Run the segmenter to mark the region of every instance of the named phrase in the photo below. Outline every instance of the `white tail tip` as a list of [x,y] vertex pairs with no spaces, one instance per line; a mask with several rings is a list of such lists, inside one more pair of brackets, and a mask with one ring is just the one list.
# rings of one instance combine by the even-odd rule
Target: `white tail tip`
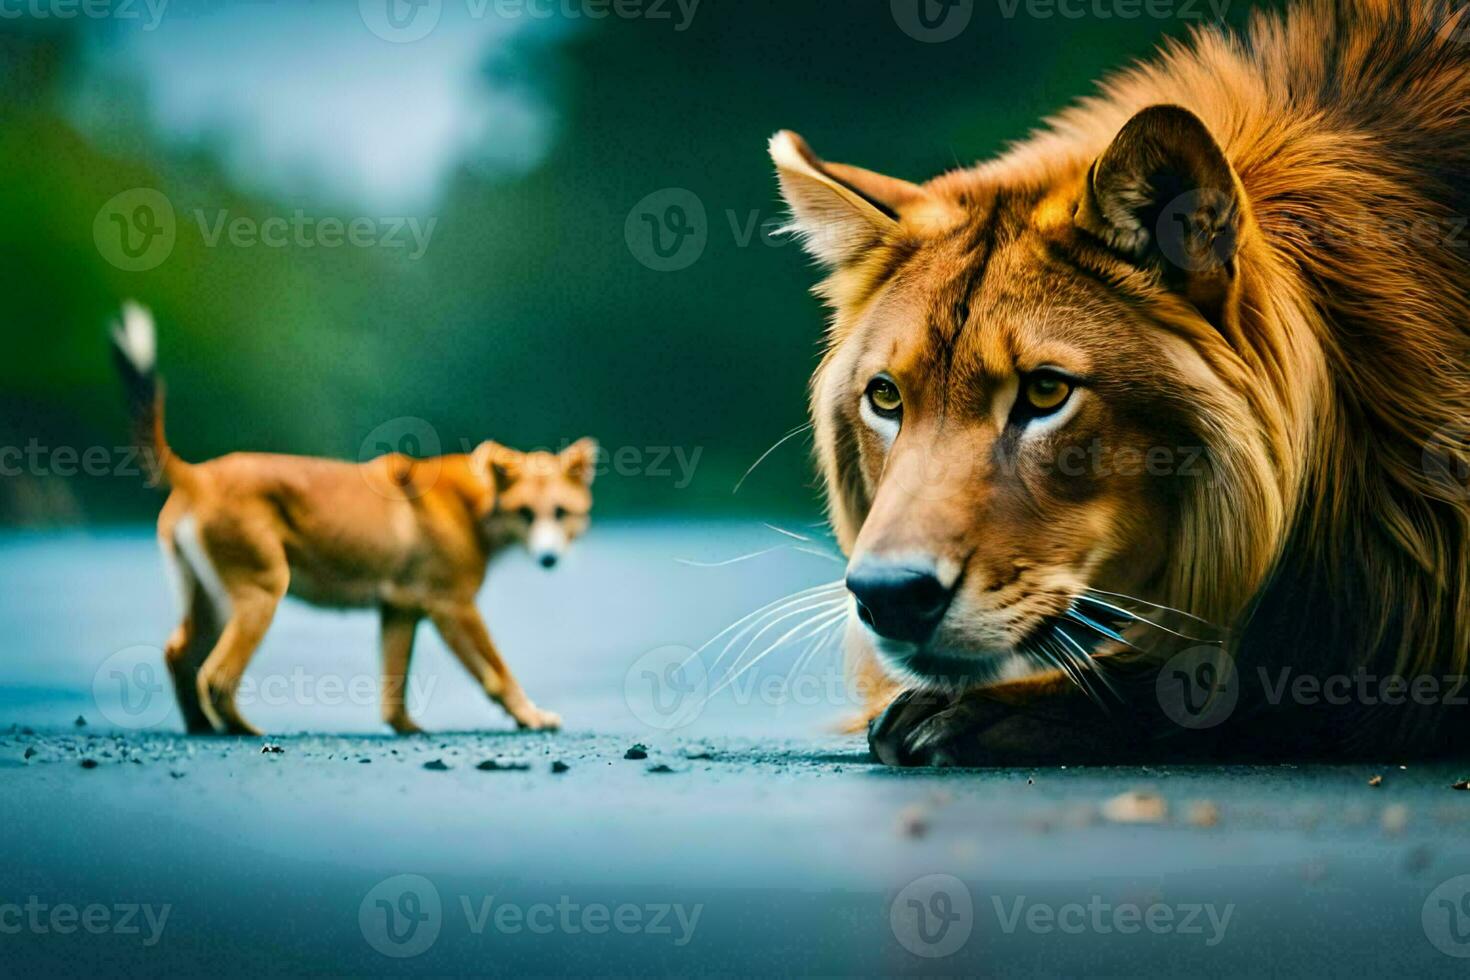
[[112,332],[114,340],[120,350],[140,373],[146,374],[154,370],[156,363],[156,335],[152,315],[147,309],[134,301],[129,300],[123,304],[121,320],[114,324]]

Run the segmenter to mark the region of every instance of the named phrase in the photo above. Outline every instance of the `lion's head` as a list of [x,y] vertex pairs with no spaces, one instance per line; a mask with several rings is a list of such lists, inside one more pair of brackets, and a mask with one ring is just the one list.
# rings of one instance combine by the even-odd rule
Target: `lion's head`
[[831,274],[819,290],[834,310],[828,351],[813,381],[811,407],[832,522],[846,554],[855,612],[891,672],[919,681],[981,682],[1023,676],[1110,643],[1108,594],[1127,594],[1228,623],[1269,574],[1298,485],[1289,424],[1321,389],[1321,367],[1309,357],[1270,368],[1293,373],[1290,385],[1261,385],[1260,345],[1242,335],[1241,305],[1252,292],[1253,219],[1242,185],[1203,122],[1184,109],[1159,105],[1136,114],[1102,152],[1017,179],[1015,170],[992,167],[950,174],[920,186],[818,159],[794,133],[779,133],[770,146],[796,230]]

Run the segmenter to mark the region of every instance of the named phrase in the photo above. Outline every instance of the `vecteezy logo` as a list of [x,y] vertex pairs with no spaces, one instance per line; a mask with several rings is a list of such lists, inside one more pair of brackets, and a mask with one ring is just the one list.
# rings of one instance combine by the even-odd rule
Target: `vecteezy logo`
[[1235,252],[1235,232],[1236,208],[1230,196],[1214,188],[1198,188],[1178,196],[1161,210],[1155,230],[1157,244],[1164,257],[1178,269],[1188,272],[1202,272],[1229,261]]
[[1227,652],[1217,645],[1200,645],[1173,656],[1164,666],[1156,679],[1156,696],[1166,716],[1182,727],[1195,730],[1210,728],[1220,724],[1232,714],[1239,697],[1239,681],[1233,660]]
[[94,673],[93,686],[94,702],[102,716],[117,727],[129,729],[145,729],[159,725],[167,717],[171,701],[163,675],[164,654],[156,646],[138,645],[119,650],[107,657]]
[[163,194],[153,188],[135,188],[118,194],[106,202],[99,210],[94,220],[94,242],[102,257],[119,269],[131,272],[147,271],[157,267],[171,255],[176,239],[176,221],[172,205]]
[[916,40],[927,43],[943,43],[958,37],[967,27],[973,15],[974,0],[890,0],[891,12],[896,23],[905,33]]
[[[375,465],[362,467],[361,472],[372,490],[387,499],[418,499],[435,485],[442,467],[440,439],[434,427],[424,419],[415,417],[398,417],[375,427],[361,443],[358,458],[363,463],[377,461]],[[385,456],[394,456],[392,460],[381,460]]]
[[912,954],[926,958],[940,958],[952,955],[965,945],[971,934],[974,922],[973,900],[969,889],[962,880],[950,874],[931,874],[911,882],[896,895],[890,906],[890,926],[897,941]]
[[442,0],[359,0],[359,12],[364,23],[372,33],[384,40],[395,43],[410,43],[424,38],[436,27],[442,12]]
[[692,265],[702,256],[708,240],[708,223],[704,205],[693,192],[682,188],[665,188],[645,196],[630,211],[625,223],[625,239],[632,255],[647,268],[660,272],[679,271]]
[[1435,947],[1447,955],[1458,958],[1470,958],[1470,873],[1447,880],[1435,888],[1426,899],[1422,908],[1421,921],[1426,936]]
[[700,658],[686,646],[670,645],[654,649],[639,657],[625,675],[625,700],[630,710],[638,720],[652,728],[667,731],[683,727],[691,723],[702,713],[708,688],[708,674]]
[[1433,433],[1425,445],[1422,458],[1424,472],[1455,499],[1470,499],[1470,418],[1457,423],[1446,426]]
[[417,956],[428,950],[437,939],[442,925],[442,906],[439,894],[432,882],[421,875],[401,874],[377,883],[364,897],[359,907],[359,923],[362,934],[369,945],[379,953],[392,958],[407,958]]

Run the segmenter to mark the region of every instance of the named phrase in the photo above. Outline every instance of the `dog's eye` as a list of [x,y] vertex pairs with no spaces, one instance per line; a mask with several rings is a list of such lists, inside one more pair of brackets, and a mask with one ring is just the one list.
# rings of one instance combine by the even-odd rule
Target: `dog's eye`
[[870,381],[866,389],[865,396],[874,412],[883,418],[897,418],[902,412],[902,399],[897,386],[892,379],[884,375],[878,375]]
[[529,524],[533,522],[536,516],[531,507],[522,507],[517,511],[520,518]]
[[558,505],[555,509],[555,519],[559,521],[563,520],[568,516],[568,512],[566,508]]
[[1038,373],[1024,380],[1023,396],[1029,411],[1036,416],[1050,414],[1060,409],[1068,400],[1073,390],[1071,383],[1063,377],[1049,373]]

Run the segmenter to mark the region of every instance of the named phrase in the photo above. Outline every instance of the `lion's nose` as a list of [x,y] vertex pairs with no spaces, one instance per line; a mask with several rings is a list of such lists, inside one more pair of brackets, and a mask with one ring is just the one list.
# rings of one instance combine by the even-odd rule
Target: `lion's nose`
[[877,634],[892,640],[917,643],[927,640],[946,612],[952,597],[952,590],[944,585],[932,569],[865,559],[847,572],[846,586],[856,599],[860,619]]

